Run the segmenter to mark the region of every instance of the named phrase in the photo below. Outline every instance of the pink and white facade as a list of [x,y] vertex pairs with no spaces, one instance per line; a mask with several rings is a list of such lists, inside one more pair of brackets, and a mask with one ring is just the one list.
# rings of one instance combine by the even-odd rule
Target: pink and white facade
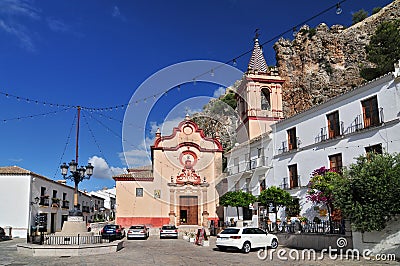
[[154,144],[151,148],[152,165],[148,167],[129,169],[127,174],[118,175],[113,177],[116,182],[117,200],[117,217],[116,222],[125,226],[136,224],[145,224],[151,227],[159,227],[164,224],[187,225],[207,226],[210,220],[218,220],[217,209],[219,194],[217,188],[222,178],[222,146],[218,139],[207,138],[202,130],[188,117],[175,128],[170,136],[161,136],[161,133],[157,132]]

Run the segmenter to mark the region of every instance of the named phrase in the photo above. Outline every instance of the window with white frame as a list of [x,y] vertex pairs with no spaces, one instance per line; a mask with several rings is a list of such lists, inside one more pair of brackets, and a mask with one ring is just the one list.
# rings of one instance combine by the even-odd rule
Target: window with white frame
[[143,188],[136,188],[136,197],[143,197]]

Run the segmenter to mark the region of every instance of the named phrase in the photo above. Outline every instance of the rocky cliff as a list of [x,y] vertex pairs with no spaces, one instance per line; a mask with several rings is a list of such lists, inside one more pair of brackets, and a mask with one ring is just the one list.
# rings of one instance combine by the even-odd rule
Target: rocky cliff
[[365,45],[369,43],[370,38],[375,32],[378,25],[384,21],[400,18],[400,0],[395,0],[379,12],[348,28],[340,25],[334,25],[329,28],[326,24],[322,23],[313,29],[306,25],[301,28],[293,40],[279,39],[274,46],[276,53],[276,60],[280,76],[286,80],[283,90],[283,101],[285,118],[291,116],[323,102],[330,98],[343,93],[365,82],[359,75],[360,68],[373,66],[366,60]]

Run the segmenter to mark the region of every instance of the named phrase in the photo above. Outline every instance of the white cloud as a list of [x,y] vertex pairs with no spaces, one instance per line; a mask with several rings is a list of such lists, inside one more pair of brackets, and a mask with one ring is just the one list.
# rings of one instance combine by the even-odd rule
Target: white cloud
[[33,5],[32,1],[26,0],[3,0],[1,1],[0,2],[0,13],[6,14],[14,16],[23,16],[38,20],[39,19],[41,18],[40,14],[41,10],[33,6]]
[[142,166],[146,166],[151,164],[150,155],[148,151],[144,149],[133,149],[128,151],[124,151],[124,152],[119,154],[120,159],[127,164],[129,168],[133,168]]
[[218,89],[214,91],[213,97],[215,98],[219,98],[220,96],[225,94],[226,89],[222,87],[219,87]]
[[114,18],[118,18],[122,20],[123,21],[127,20],[126,19],[121,13],[121,12],[118,6],[114,6],[113,8],[112,15]]
[[52,18],[47,18],[47,23],[50,29],[55,32],[66,32],[70,30],[69,26],[67,25],[62,21],[58,19]]
[[4,20],[0,20],[0,29],[1,29],[10,34],[13,35],[18,38],[21,44],[21,46],[30,51],[35,51],[35,48],[32,40],[28,33],[27,29],[23,26],[19,24],[15,24],[13,25],[7,24]]
[[11,158],[11,159],[8,160],[15,163],[18,163],[23,161],[23,159],[22,158],[18,158],[18,159]]
[[124,173],[125,169],[117,167],[110,167],[106,161],[102,158],[97,156],[90,157],[88,162],[92,164],[94,168],[93,178],[106,179],[112,179],[112,176],[118,175]]
[[18,22],[17,18],[20,17],[28,18],[36,20],[41,20],[41,10],[33,6],[32,1],[24,0],[0,0],[0,14],[6,14],[0,21],[0,30],[2,30],[9,34],[13,35],[15,37],[19,40],[22,47],[29,51],[36,51],[32,40],[30,31],[23,25]]

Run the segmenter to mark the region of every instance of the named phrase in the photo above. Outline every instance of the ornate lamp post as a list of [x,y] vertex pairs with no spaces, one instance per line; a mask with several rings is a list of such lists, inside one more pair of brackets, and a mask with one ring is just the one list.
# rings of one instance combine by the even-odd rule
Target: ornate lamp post
[[[70,216],[82,216],[82,212],[79,210],[78,205],[78,184],[85,179],[90,179],[93,173],[93,167],[90,162],[86,167],[82,166],[78,168],[78,163],[74,160],[72,160],[68,166],[65,162],[59,167],[61,168],[61,172],[65,179],[69,179],[73,181],[75,185],[74,190],[74,210],[69,212]],[[71,174],[71,175],[67,176],[68,172],[69,169]]]

